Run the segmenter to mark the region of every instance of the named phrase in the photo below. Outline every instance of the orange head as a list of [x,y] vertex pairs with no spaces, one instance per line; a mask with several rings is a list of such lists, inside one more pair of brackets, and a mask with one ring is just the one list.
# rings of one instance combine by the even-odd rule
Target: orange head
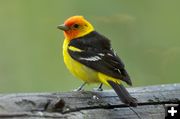
[[75,38],[81,37],[89,33],[94,30],[93,26],[82,16],[73,16],[69,18],[64,22],[64,24],[58,26],[58,30],[59,29],[63,30],[65,35],[66,39],[71,40]]

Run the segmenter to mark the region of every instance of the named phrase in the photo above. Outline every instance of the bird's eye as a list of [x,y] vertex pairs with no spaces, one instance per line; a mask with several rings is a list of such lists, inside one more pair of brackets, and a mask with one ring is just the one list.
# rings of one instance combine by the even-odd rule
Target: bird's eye
[[75,28],[79,28],[79,25],[78,24],[74,24],[73,27]]

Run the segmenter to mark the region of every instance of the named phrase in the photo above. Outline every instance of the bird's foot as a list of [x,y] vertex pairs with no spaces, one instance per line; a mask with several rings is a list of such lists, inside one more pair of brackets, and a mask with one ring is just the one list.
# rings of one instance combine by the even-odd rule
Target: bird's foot
[[83,91],[85,90],[81,88],[78,88],[73,90],[75,92]]
[[93,88],[93,91],[103,91],[103,89],[101,88]]
[[85,81],[81,86],[76,89],[72,90],[75,91],[83,91],[83,87],[87,84],[86,83]]
[[101,83],[98,88],[95,88],[92,90],[97,91],[103,91],[103,87],[102,89],[103,84]]

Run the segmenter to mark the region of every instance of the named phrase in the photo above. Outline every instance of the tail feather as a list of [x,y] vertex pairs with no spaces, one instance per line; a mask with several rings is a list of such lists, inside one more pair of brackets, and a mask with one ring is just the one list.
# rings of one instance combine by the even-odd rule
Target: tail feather
[[122,84],[118,84],[112,81],[108,80],[107,82],[109,83],[112,88],[113,88],[120,99],[121,101],[130,106],[136,107],[137,105],[137,99],[131,96],[126,89]]

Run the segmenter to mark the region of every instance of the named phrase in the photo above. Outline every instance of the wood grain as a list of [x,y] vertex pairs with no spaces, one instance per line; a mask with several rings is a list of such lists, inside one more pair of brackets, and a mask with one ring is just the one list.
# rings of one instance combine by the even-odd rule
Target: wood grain
[[0,94],[0,119],[6,118],[11,119],[42,119],[40,118],[47,119],[61,118],[76,119],[102,119],[100,118],[107,119],[140,119],[138,118],[145,119],[164,119],[165,115],[165,104],[180,103],[180,84],[170,84],[168,85],[162,85],[142,87],[132,88],[128,89],[131,95],[137,98],[139,106],[135,108],[124,105],[119,99],[115,93],[111,90],[106,90],[102,92],[94,91],[69,92],[51,93],[30,93],[8,94]]

